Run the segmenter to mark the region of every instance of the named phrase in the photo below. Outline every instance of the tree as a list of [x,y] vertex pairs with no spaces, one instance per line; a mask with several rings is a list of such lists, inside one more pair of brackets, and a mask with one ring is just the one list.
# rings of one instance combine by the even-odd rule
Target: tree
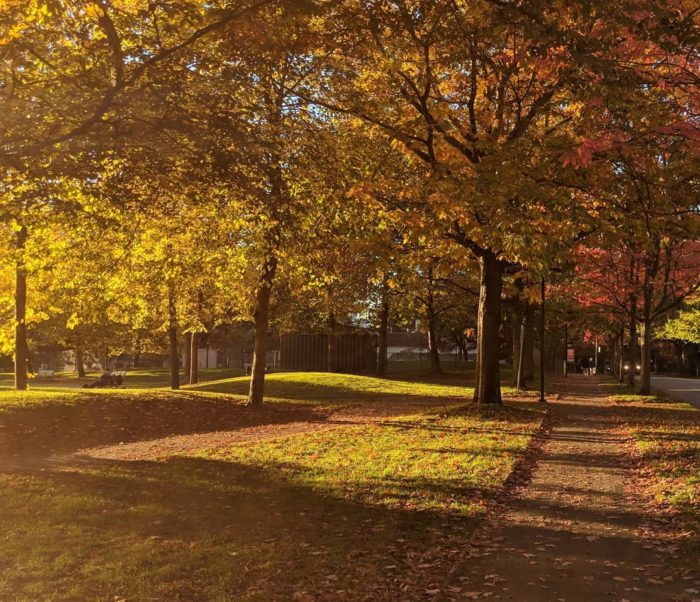
[[[586,108],[601,88],[625,77],[630,51],[616,40],[620,15],[600,1],[593,12],[585,5],[571,2],[554,13],[539,6],[485,1],[472,3],[437,0],[429,2],[352,2],[339,4],[325,23],[333,44],[341,46],[325,64],[328,86],[313,101],[338,113],[360,119],[393,144],[401,145],[422,176],[411,193],[416,220],[436,238],[448,237],[474,255],[481,271],[478,319],[476,402],[500,403],[499,341],[504,272],[519,265],[542,270],[550,268],[544,251],[549,240],[573,240],[597,218],[590,206],[590,198],[580,186],[586,174],[575,174],[563,164],[566,151],[579,145],[577,127],[591,117]],[[598,60],[599,53],[606,52],[606,61]]]
[[689,343],[700,344],[700,300],[695,296],[688,299],[686,304],[678,311],[676,315],[668,319],[660,330],[659,335],[664,338],[689,342]]
[[[89,154],[81,156],[87,134],[100,129],[110,141],[114,136],[113,112],[129,100],[126,95],[152,70],[210,34],[267,4],[270,0],[221,6],[182,1],[175,12],[154,3],[145,9],[140,4],[126,0],[117,11],[106,3],[78,0],[56,5],[39,0],[6,5],[0,15],[3,51],[0,55],[0,79],[7,84],[0,87],[0,129],[3,133],[3,146],[0,153],[4,189],[18,188],[11,193],[16,197],[31,184],[46,184],[71,175],[71,169]],[[15,367],[16,389],[26,389],[26,272],[22,256],[30,232],[26,223],[31,202],[12,205],[20,211],[8,217],[17,223],[15,295]],[[100,151],[97,137],[91,141]]]

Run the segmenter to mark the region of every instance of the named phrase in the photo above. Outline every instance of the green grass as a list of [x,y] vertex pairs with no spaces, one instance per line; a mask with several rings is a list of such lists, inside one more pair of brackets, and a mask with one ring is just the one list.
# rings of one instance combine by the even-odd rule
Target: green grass
[[[160,389],[80,390],[35,390],[22,394],[0,391],[0,599],[11,601],[60,600],[230,600],[393,599],[432,587],[451,567],[488,501],[500,488],[543,417],[536,404],[518,403],[499,408],[463,406],[470,390],[448,377],[442,382],[346,375],[281,373],[269,375],[268,391],[276,401],[260,412],[244,407],[245,378],[222,378],[178,393]],[[83,448],[252,427],[260,428],[310,419],[317,426],[330,419],[329,428],[243,445],[210,445],[164,457],[143,457],[137,461],[93,459],[63,464],[22,464],[22,458],[77,451]],[[370,412],[370,420],[335,424],[334,411]],[[394,413],[381,418],[389,406]]]
[[621,383],[615,380],[601,381],[600,386],[602,390],[607,392],[609,400],[618,403],[663,403],[668,401],[673,402],[666,394],[660,391],[655,391],[650,395],[643,395],[639,394],[626,383]]
[[[98,379],[101,373],[97,372],[89,372],[85,378],[79,379],[75,373],[58,373],[52,377],[41,377],[29,375],[29,390],[45,390],[81,388],[84,384],[92,382]],[[170,386],[170,370],[137,370],[128,370],[124,384],[124,388],[158,388]],[[242,369],[210,369],[199,371],[199,377],[201,382],[233,377],[243,375]],[[14,376],[10,373],[0,373],[0,391],[13,389],[14,384]],[[180,372],[180,382],[184,381],[184,373]]]
[[368,425],[345,427],[250,445],[204,451],[201,457],[236,463],[265,472],[275,479],[309,487],[321,494],[368,504],[397,508],[474,516],[482,511],[484,499],[495,492],[512,470],[516,460],[523,453],[534,430],[541,422],[541,413],[535,409],[508,408],[487,412],[472,408],[403,416]]
[[[363,375],[356,375],[319,372],[280,372],[266,375],[265,392],[267,400],[290,400],[309,403],[335,403],[393,401],[430,398],[441,399],[448,398],[463,399],[473,393],[473,389],[466,386],[466,380],[461,383],[450,377],[436,377],[427,382],[412,380],[389,379]],[[243,396],[247,394],[249,379],[244,376],[236,378],[226,378],[194,386],[190,389]],[[512,392],[512,388],[504,387],[504,393]]]

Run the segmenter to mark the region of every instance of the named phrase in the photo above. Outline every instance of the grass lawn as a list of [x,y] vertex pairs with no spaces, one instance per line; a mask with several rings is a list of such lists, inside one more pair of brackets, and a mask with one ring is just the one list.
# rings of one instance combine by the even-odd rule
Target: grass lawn
[[[40,377],[30,375],[29,384],[30,390],[44,390],[81,388],[84,384],[93,382],[99,378],[100,372],[89,372],[86,377],[81,379],[74,373],[58,373],[52,377]],[[157,388],[170,386],[170,370],[128,370],[123,388]],[[243,369],[201,369],[198,376],[202,382],[243,375]],[[0,390],[11,390],[14,385],[14,377],[12,373],[0,373]],[[181,382],[184,380],[184,373],[180,373]]]
[[623,415],[627,430],[634,439],[639,450],[653,471],[655,477],[650,487],[650,493],[661,503],[668,506],[678,513],[690,532],[688,538],[692,545],[700,547],[700,411],[685,402],[677,402],[664,395],[641,396],[632,393],[623,385],[613,383],[608,385],[609,390],[617,392],[610,399],[623,406]]
[[[252,411],[241,404],[244,379],[223,378],[178,393],[161,390],[35,391],[26,395],[0,394],[0,600],[301,600],[416,599],[435,588],[456,560],[488,500],[496,494],[541,422],[542,412],[535,403],[513,402],[502,408],[483,409],[463,404],[466,389],[458,384],[420,382],[345,375],[283,373],[270,375],[268,388],[275,401],[262,411]],[[193,436],[196,444],[128,461],[118,455],[124,443]],[[220,434],[246,431],[261,435],[243,444],[221,443]],[[298,426],[298,433],[274,437],[276,428]],[[98,447],[104,454],[91,456],[86,447]]]

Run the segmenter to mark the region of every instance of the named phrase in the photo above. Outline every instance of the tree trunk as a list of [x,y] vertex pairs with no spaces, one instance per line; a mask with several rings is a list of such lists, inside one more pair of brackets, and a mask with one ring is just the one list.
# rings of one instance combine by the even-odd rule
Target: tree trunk
[[141,352],[142,350],[141,337],[140,333],[137,333],[135,343],[134,355],[132,364],[133,368],[139,368],[141,363]]
[[517,377],[519,368],[520,354],[521,330],[523,326],[523,304],[521,298],[517,297],[513,301],[511,323],[512,321],[512,366],[513,368],[512,381],[513,386],[517,385]]
[[[617,345],[617,339],[612,337],[606,337],[607,349],[606,355],[610,364],[611,376],[617,376],[617,368],[616,363],[618,346]],[[604,363],[603,373],[605,373],[605,365]]]
[[24,253],[27,237],[27,227],[22,225],[17,233],[16,245],[18,254],[16,263],[15,304],[15,389],[21,391],[27,390],[27,374],[28,352],[26,318],[27,292],[27,280]]
[[428,339],[428,346],[430,366],[430,374],[442,374],[439,353],[439,339],[437,329],[437,317],[435,311],[433,289],[434,282],[433,277],[433,264],[428,266],[427,278],[428,292],[425,306],[427,315]]
[[253,317],[255,330],[254,351],[248,400],[248,404],[253,407],[262,406],[264,393],[264,382],[266,367],[266,351],[269,317],[269,309],[271,293],[277,266],[277,257],[271,254],[264,266],[256,298],[256,305]]
[[198,384],[199,381],[198,376],[198,360],[199,338],[199,332],[192,332],[189,339],[190,349],[189,353],[190,361],[189,370],[187,374],[189,384]]
[[442,371],[439,354],[439,339],[437,331],[437,321],[432,307],[428,307],[428,344],[430,363],[430,374],[442,374]]
[[525,326],[523,344],[523,365],[521,378],[523,383],[534,382],[534,340],[535,308],[528,302],[525,308]]
[[336,335],[337,325],[335,315],[331,312],[328,319],[327,350],[327,355],[326,370],[331,373],[337,372],[339,364],[338,351],[338,340]]
[[619,340],[618,365],[618,379],[620,383],[623,383],[625,378],[623,366],[624,366],[624,357],[625,353],[624,346],[624,334],[625,330],[624,325],[620,325]]
[[635,388],[635,377],[637,348],[637,336],[636,301],[636,297],[632,297],[631,302],[631,310],[629,326],[630,336],[630,342],[628,352],[628,356],[629,368],[627,376],[627,380],[628,384],[631,388]]
[[184,370],[184,378],[186,384],[190,384],[191,363],[192,357],[191,349],[192,343],[192,334],[193,333],[189,332],[184,333],[183,342]]
[[382,300],[382,304],[378,337],[378,348],[377,371],[377,376],[384,376],[387,371],[387,341],[388,335],[389,305],[388,294],[385,288],[383,292]]
[[499,350],[500,352],[499,335],[501,319],[501,300],[503,268],[493,252],[485,251],[479,256],[480,274],[480,291],[477,324],[477,359],[474,398],[474,402],[486,404],[492,403],[501,404]]
[[180,388],[179,376],[180,366],[180,359],[178,351],[177,322],[177,317],[175,295],[173,283],[169,283],[168,296],[168,310],[169,326],[168,331],[169,337],[170,359],[171,385],[171,389],[176,390]]
[[651,395],[651,352],[652,328],[651,319],[645,318],[643,325],[641,359],[641,367],[640,388],[639,393],[643,395]]
[[84,378],[86,375],[84,364],[84,353],[81,345],[76,345],[75,352],[76,369],[78,378]]

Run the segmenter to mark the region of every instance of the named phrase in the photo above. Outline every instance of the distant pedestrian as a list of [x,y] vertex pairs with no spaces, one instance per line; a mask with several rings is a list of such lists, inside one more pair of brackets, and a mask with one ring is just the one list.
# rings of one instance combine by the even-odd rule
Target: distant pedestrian
[[589,376],[589,371],[590,367],[589,366],[589,359],[584,357],[581,361],[581,365],[582,371],[585,376]]

